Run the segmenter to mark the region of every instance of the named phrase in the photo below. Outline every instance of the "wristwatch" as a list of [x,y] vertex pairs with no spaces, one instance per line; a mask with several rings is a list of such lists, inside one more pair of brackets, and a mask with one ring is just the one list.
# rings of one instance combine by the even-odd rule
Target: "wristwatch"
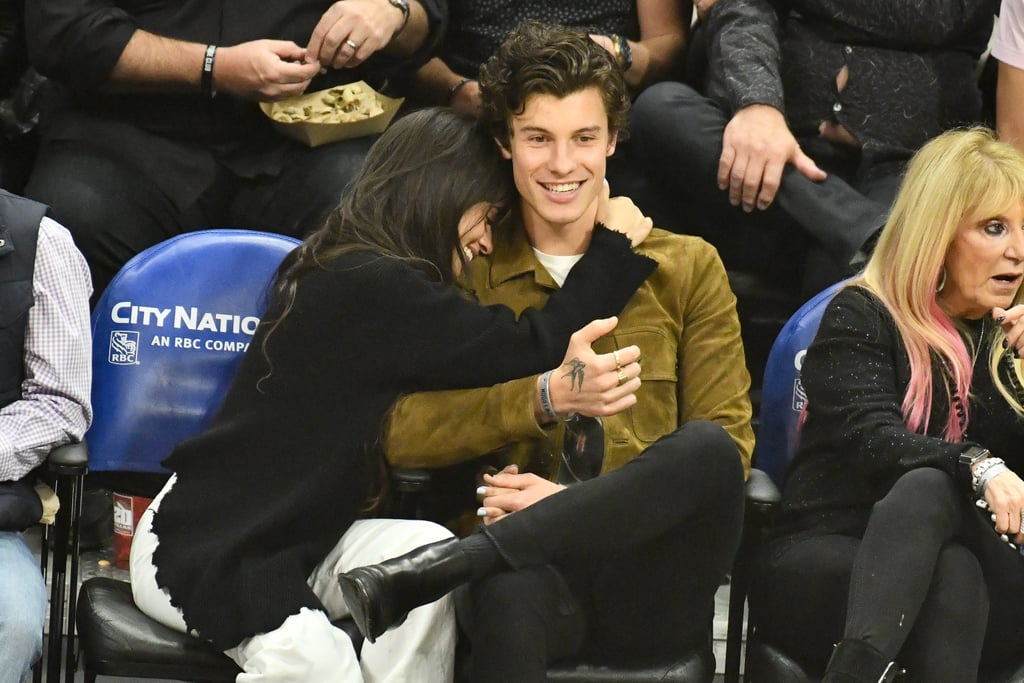
[[967,481],[972,481],[972,470],[974,466],[992,455],[988,449],[978,446],[971,446],[962,452],[958,459],[959,466],[962,474]]
[[389,4],[401,10],[403,14],[403,21],[398,30],[394,33],[392,37],[399,35],[406,27],[408,23],[410,15],[410,8],[408,0],[388,0]]

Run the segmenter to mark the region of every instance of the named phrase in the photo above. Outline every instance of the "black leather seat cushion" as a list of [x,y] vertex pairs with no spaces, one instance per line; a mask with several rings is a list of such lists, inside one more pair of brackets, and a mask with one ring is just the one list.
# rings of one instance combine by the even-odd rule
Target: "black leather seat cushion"
[[[239,670],[233,661],[202,640],[172,630],[147,617],[134,605],[129,582],[100,577],[89,579],[82,587],[77,617],[78,630],[87,670],[102,675],[176,679],[201,683],[233,683]],[[627,669],[579,664],[557,665],[549,668],[548,681],[561,683],[704,683],[712,681],[715,667],[714,657],[708,648],[698,648],[675,661]],[[350,619],[335,623],[347,632],[359,650],[362,640]]]
[[[233,661],[204,641],[172,630],[147,617],[134,604],[129,582],[99,577],[83,582],[77,614],[78,631],[87,670],[103,675],[177,679],[202,683],[232,683],[240,670]],[[351,636],[358,652],[362,640],[352,621],[343,620],[335,623]]]
[[715,660],[710,648],[697,648],[675,661],[634,668],[626,668],[585,665],[554,665],[549,668],[547,680],[552,683],[652,683],[656,682],[671,683],[710,683],[713,679],[715,671]]

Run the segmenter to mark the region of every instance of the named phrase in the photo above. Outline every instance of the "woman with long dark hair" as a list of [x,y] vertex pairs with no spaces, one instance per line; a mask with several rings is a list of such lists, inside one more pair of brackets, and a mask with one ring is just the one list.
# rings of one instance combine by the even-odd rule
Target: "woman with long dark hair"
[[[488,385],[559,366],[571,334],[592,320],[616,314],[655,265],[632,251],[628,237],[599,226],[589,251],[544,309],[527,311],[517,320],[510,308],[478,306],[453,284],[472,256],[490,250],[490,226],[513,193],[511,177],[492,139],[470,119],[445,109],[415,111],[392,125],[374,145],[357,180],[333,215],[282,263],[267,311],[220,410],[204,433],[180,445],[164,463],[174,474],[148,511],[132,544],[132,581],[139,608],[162,623],[211,641],[243,667],[238,682],[404,680],[443,681],[451,678],[454,623],[448,599],[419,611],[387,637],[363,646],[359,662],[346,635],[329,622],[348,614],[334,574],[450,535],[445,529],[425,522],[369,518],[385,495],[386,470],[378,445],[382,420],[396,398],[406,392]],[[632,204],[603,199],[600,218],[642,240],[651,227]],[[611,355],[592,357],[594,369],[615,376],[619,363]],[[590,334],[612,329],[614,320],[590,323]],[[639,349],[619,350],[620,362],[635,362]]]

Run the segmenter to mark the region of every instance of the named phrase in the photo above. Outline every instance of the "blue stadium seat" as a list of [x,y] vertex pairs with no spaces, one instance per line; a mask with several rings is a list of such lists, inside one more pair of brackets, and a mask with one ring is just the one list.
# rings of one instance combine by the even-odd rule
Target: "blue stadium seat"
[[[269,285],[280,262],[299,243],[295,239],[269,233],[232,229],[211,229],[174,237],[137,255],[123,267],[104,292],[93,312],[93,390],[94,422],[86,436],[90,471],[145,472],[166,473],[160,464],[177,443],[201,431],[221,403],[264,310]],[[76,619],[86,682],[95,680],[96,675],[205,681],[233,681],[238,671],[235,663],[200,640],[166,629],[135,608],[128,583],[97,577],[83,583],[79,604],[69,618]]]
[[777,485],[781,485],[785,470],[796,446],[798,422],[806,399],[800,380],[800,370],[806,350],[816,334],[824,311],[836,292],[845,285],[845,281],[830,286],[810,299],[795,312],[784,326],[772,346],[766,366],[762,386],[762,398],[759,429],[754,458],[758,468],[767,473]]

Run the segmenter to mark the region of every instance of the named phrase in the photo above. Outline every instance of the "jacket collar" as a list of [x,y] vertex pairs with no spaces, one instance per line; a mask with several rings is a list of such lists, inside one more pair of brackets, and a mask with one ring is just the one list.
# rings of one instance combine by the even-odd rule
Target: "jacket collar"
[[518,217],[513,214],[496,229],[494,236],[494,253],[487,257],[489,265],[489,287],[497,287],[509,281],[532,273],[537,284],[552,289],[557,289],[558,285],[547,270],[539,262],[528,239],[526,231]]

